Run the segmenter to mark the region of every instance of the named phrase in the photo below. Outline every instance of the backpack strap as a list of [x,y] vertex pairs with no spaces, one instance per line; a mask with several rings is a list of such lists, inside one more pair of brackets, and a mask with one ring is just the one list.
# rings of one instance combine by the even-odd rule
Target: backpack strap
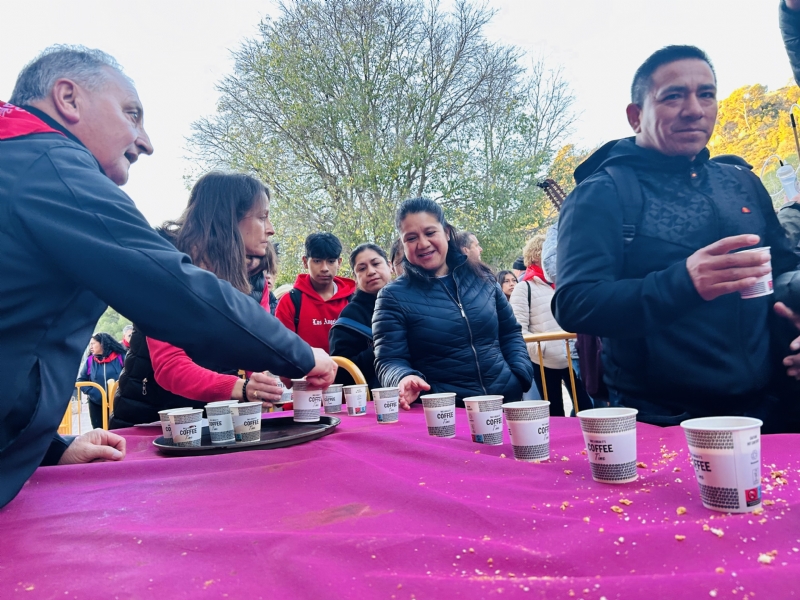
[[531,285],[530,281],[526,281],[527,287],[527,294],[528,306],[530,312],[531,302]]
[[632,168],[624,165],[611,165],[604,168],[615,184],[623,210],[623,238],[625,246],[629,245],[635,237],[642,218],[644,203],[640,184]]
[[293,303],[295,311],[294,314],[294,325],[295,333],[298,332],[300,316],[300,312],[302,301],[302,292],[296,288],[292,288],[289,292],[289,294]]
[[371,328],[353,319],[345,317],[339,317],[334,324],[333,327],[342,326],[353,330],[365,336],[370,340],[373,340],[373,333]]
[[91,378],[91,374],[92,356],[91,352],[87,358],[87,377]]

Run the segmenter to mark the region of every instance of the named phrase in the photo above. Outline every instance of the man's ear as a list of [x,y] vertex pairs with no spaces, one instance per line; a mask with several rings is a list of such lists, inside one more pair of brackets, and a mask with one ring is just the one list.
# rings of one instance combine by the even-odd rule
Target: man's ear
[[82,98],[80,98],[81,92],[76,83],[68,79],[58,79],[51,90],[51,99],[56,110],[67,126],[77,124],[80,120],[81,114]]
[[635,133],[641,133],[641,114],[642,110],[640,106],[631,102],[626,108],[626,113],[628,121],[630,125]]
[[341,256],[338,259],[338,264],[340,268],[343,260],[343,258]]
[[303,265],[306,270],[308,269],[308,260],[306,256],[303,256],[302,259]]

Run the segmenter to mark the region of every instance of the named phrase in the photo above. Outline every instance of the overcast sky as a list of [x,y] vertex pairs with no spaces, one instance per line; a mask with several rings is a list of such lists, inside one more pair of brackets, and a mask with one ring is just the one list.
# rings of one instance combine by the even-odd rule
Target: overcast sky
[[[40,0],[36,3],[4,2],[0,12],[4,26],[0,42],[0,99],[9,98],[18,71],[41,50],[54,43],[84,44],[113,54],[135,81],[146,110],[146,127],[156,150],[152,157],[144,157],[132,167],[130,181],[124,188],[152,224],[178,216],[189,197],[183,177],[189,172],[185,139],[194,120],[214,112],[217,95],[214,85],[233,68],[230,53],[244,38],[255,36],[260,18],[278,11],[270,0],[234,0],[225,4],[203,0],[138,0],[135,4],[101,0]],[[498,11],[488,31],[490,39],[518,46],[533,55],[545,57],[552,66],[562,66],[576,96],[575,109],[580,115],[573,141],[587,147],[630,134],[623,110],[628,101],[630,81],[637,66],[653,51],[667,44],[696,44],[708,52],[716,68],[721,99],[741,85],[761,83],[775,90],[792,80],[777,24],[778,2],[773,0],[581,0],[554,2],[550,0],[492,0],[489,4]]]

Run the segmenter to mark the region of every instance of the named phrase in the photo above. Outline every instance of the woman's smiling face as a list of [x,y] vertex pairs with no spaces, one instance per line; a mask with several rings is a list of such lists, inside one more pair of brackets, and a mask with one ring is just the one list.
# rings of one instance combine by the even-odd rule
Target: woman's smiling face
[[400,231],[406,258],[412,264],[428,271],[433,271],[437,276],[447,274],[446,256],[448,248],[449,230],[446,231],[435,215],[425,212],[407,214],[400,226]]

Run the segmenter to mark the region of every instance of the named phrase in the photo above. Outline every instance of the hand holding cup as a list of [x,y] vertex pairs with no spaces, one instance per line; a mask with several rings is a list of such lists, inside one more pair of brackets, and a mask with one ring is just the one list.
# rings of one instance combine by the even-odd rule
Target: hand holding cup
[[757,235],[745,234],[721,239],[697,251],[686,259],[686,268],[698,293],[704,300],[709,301],[726,294],[739,292],[755,284],[759,278],[771,272],[769,251],[765,249],[764,252],[733,252],[756,244],[761,240]]
[[312,370],[306,374],[305,378],[308,384],[311,389],[327,389],[334,381],[338,366],[325,351],[319,348],[312,348],[316,364]]
[[260,401],[264,409],[269,409],[273,407],[272,402],[280,402],[284,388],[279,385],[280,379],[264,373],[254,372],[251,376],[247,388],[247,398],[242,399],[244,402],[255,401]]

